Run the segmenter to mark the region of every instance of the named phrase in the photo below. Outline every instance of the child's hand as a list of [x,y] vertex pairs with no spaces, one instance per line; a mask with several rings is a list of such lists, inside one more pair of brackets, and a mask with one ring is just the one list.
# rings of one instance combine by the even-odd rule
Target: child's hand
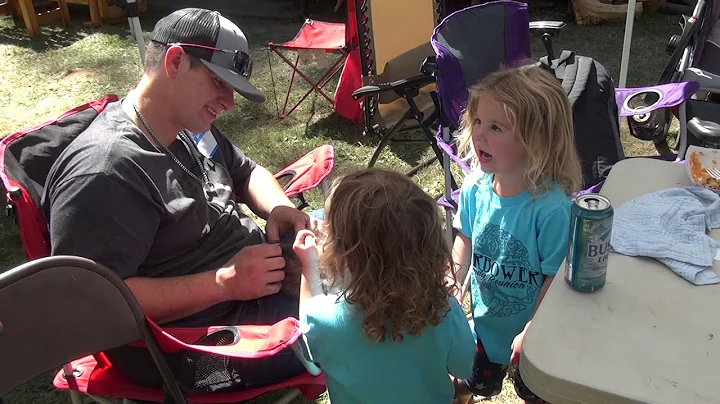
[[512,351],[510,361],[511,365],[518,366],[519,362],[521,350],[524,337],[530,322],[528,322],[522,332],[517,335],[514,339],[511,345],[511,349]]
[[308,230],[302,230],[297,233],[295,241],[293,245],[293,250],[302,264],[304,270],[310,268],[315,268],[318,263],[318,252],[316,242],[316,238],[313,232]]

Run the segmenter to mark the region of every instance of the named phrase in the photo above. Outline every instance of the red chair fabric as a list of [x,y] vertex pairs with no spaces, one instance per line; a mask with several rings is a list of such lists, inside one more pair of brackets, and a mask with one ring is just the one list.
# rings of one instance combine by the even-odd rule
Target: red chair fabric
[[359,49],[353,49],[349,55],[339,79],[333,104],[334,110],[340,115],[356,124],[361,124],[363,116],[362,105],[363,99],[354,99],[352,95],[353,92],[363,86],[361,65]]
[[54,160],[53,156],[25,156],[34,149],[28,148],[13,153],[8,147],[14,142],[21,141],[29,133],[44,132],[38,134],[40,141],[52,141],[56,134],[65,127],[77,127],[86,125],[110,103],[118,100],[117,95],[111,94],[99,99],[75,107],[54,118],[33,127],[16,132],[0,140],[0,176],[6,192],[7,200],[14,213],[14,218],[19,227],[23,246],[27,259],[31,260],[48,256],[50,251],[48,231],[44,216],[40,208],[41,189],[44,185],[44,178],[38,178],[32,173],[23,172],[22,159],[41,158],[46,159],[50,157],[51,161],[47,162],[47,170]]
[[[164,394],[161,389],[155,389],[135,384],[129,381],[109,364],[102,354],[94,356],[87,356],[70,363],[77,375],[70,383],[63,375],[62,369],[57,373],[53,381],[55,387],[62,390],[74,390],[88,395],[111,397],[121,397],[133,400],[144,400],[156,402],[163,402]],[[207,394],[185,395],[188,403],[236,403],[246,400],[250,400],[268,392],[288,387],[297,387],[308,400],[317,399],[326,389],[323,375],[313,376],[308,373],[304,373],[280,383],[240,392],[211,393]]]
[[[210,332],[229,327],[167,328],[163,329],[149,319],[147,321],[162,351],[169,353],[184,350],[200,351],[233,357],[245,358],[249,360],[272,355],[288,347],[301,336],[298,319],[287,318],[271,326],[234,326],[240,337],[234,345],[212,346],[193,345],[192,343]],[[70,363],[76,377],[67,380],[62,369],[55,376],[53,384],[57,389],[73,390],[92,395],[163,402],[164,390],[139,385],[130,381],[114,369],[103,353],[81,358]],[[226,392],[202,394],[185,394],[188,403],[233,403],[254,398],[267,392],[287,387],[297,387],[306,398],[312,400],[322,394],[326,389],[323,375],[314,376],[306,372],[280,383],[238,392]],[[137,342],[133,346],[144,346],[144,342]]]
[[313,150],[290,165],[275,174],[275,178],[279,180],[286,176],[290,176],[291,180],[285,186],[284,190],[286,195],[293,196],[300,194],[317,187],[331,174],[334,166],[334,150],[332,146],[328,145],[323,145]]
[[309,50],[313,49],[330,51],[343,49],[346,44],[346,32],[344,23],[334,23],[311,20],[306,20],[294,39],[285,43],[273,46],[286,49],[305,49]]
[[[151,320],[147,319],[151,331],[155,337],[162,351],[168,353],[180,352],[184,350],[199,351],[224,356],[251,359],[271,356],[292,345],[301,336],[298,319],[289,317],[272,325],[258,326],[220,326],[185,328],[162,328]],[[231,328],[237,332],[239,338],[234,344],[218,346],[194,345],[193,342],[215,331],[221,330]],[[131,345],[145,347],[144,342],[139,342]]]

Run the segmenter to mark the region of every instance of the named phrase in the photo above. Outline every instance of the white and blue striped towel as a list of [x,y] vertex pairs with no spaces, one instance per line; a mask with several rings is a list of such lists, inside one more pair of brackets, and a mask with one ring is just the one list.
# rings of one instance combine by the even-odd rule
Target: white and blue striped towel
[[708,189],[697,186],[667,189],[639,197],[619,206],[615,210],[611,240],[611,246],[613,250],[624,255],[652,257],[657,259],[683,278],[696,285],[702,285],[720,283],[720,279],[712,267],[718,249],[716,241],[706,234],[707,230],[720,227],[720,196]]

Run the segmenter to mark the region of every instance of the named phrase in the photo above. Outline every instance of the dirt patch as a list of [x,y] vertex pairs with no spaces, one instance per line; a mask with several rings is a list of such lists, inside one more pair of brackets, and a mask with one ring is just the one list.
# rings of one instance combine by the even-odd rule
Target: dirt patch
[[63,77],[62,81],[73,80],[82,80],[95,77],[99,75],[101,70],[99,67],[93,67],[87,68],[77,70],[69,73]]

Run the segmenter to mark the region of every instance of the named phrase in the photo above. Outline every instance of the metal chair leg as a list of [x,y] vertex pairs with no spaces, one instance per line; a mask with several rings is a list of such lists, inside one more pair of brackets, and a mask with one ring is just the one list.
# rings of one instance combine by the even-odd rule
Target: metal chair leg
[[275,402],[275,404],[288,404],[293,401],[294,398],[299,396],[301,392],[298,388],[293,388],[292,390]]

